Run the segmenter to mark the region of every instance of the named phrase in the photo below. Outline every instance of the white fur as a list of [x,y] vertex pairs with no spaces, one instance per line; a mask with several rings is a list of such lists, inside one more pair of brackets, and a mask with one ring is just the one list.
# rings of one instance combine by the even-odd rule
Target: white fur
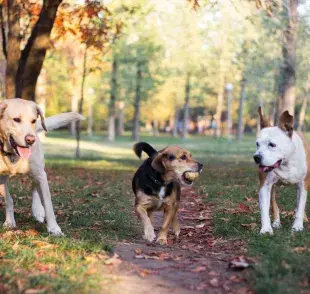
[[[60,128],[69,124],[69,123],[85,119],[81,114],[74,112],[66,112],[68,113],[63,113],[49,117],[45,119],[45,123],[47,130],[48,131],[49,131]],[[36,129],[38,133],[39,132],[43,130],[43,128],[40,121],[38,121],[36,125]]]
[[[258,145],[256,153],[262,156],[261,164],[265,166],[273,166],[278,160],[282,160],[282,164],[277,168],[268,173],[265,181],[259,192],[259,204],[261,212],[261,234],[268,233],[273,234],[269,213],[271,192],[272,186],[279,181],[290,184],[296,184],[298,189],[297,198],[297,203],[295,219],[292,229],[294,231],[302,231],[305,207],[307,196],[307,192],[304,186],[304,181],[307,174],[307,165],[305,148],[300,137],[294,131],[291,138],[283,131],[277,127],[269,127],[261,130],[257,140]],[[280,227],[280,219],[276,219],[273,225],[275,227]],[[276,144],[276,147],[269,147],[270,142]]]
[[[43,222],[46,218],[48,232],[56,236],[63,235],[61,230],[57,223],[53,209],[49,187],[46,173],[44,169],[44,159],[43,148],[38,136],[36,136],[36,141],[34,145],[30,147],[32,152],[29,160],[24,158],[20,158],[16,155],[16,161],[12,162],[9,157],[0,153],[0,194],[5,198],[6,214],[6,219],[4,223],[4,227],[16,227],[14,216],[14,207],[13,200],[8,189],[8,178],[13,175],[18,174],[23,174],[29,172],[33,179],[34,183],[32,210],[34,216],[39,222]],[[1,139],[5,146],[6,150],[13,151],[8,139],[12,134],[15,140],[20,144],[24,145],[26,135],[30,133],[35,135],[36,131],[36,125],[31,123],[37,116],[37,108],[36,103],[19,99],[12,99],[10,100],[5,100],[0,103],[0,109],[2,116],[0,126],[0,133]],[[82,116],[76,113],[64,113],[46,119],[46,123],[47,129],[51,130],[64,125],[72,121],[83,119]],[[18,117],[22,120],[19,122],[14,122],[13,117]],[[42,129],[42,126],[37,129]]]

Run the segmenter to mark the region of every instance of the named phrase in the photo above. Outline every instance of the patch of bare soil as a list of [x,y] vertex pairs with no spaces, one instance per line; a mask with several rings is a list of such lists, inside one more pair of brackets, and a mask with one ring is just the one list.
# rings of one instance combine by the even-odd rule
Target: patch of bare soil
[[[121,260],[118,265],[105,270],[106,277],[112,280],[105,287],[109,293],[132,293],[137,294],[142,293],[193,293],[251,293],[247,285],[246,276],[246,270],[236,271],[229,268],[229,262],[237,256],[241,256],[244,252],[244,247],[242,241],[228,241],[214,237],[212,222],[214,204],[205,205],[202,199],[205,195],[197,195],[195,190],[191,188],[183,188],[179,216],[181,227],[181,233],[177,240],[171,231],[169,235],[168,245],[164,246],[154,243],[148,243],[140,237],[133,242],[120,242],[114,250]],[[162,213],[158,212],[154,217],[154,225],[157,233],[162,223]]]

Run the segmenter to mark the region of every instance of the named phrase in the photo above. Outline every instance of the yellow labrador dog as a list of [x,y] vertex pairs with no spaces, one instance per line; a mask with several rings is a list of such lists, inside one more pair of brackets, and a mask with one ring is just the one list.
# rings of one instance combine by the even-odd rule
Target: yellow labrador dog
[[[43,223],[46,218],[48,232],[55,236],[63,235],[61,230],[57,223],[53,209],[46,173],[44,169],[44,158],[43,149],[36,132],[43,130],[54,130],[71,122],[85,119],[80,114],[72,112],[60,114],[44,119],[41,111],[36,103],[16,98],[16,99],[5,100],[0,102],[0,194],[4,197],[6,209],[6,219],[3,226],[12,228],[16,227],[14,216],[13,200],[8,189],[8,181],[9,177],[17,174],[24,174],[29,172],[33,179],[34,183],[34,187],[32,195],[32,213],[36,220]],[[41,117],[41,121],[37,122],[37,117]]]

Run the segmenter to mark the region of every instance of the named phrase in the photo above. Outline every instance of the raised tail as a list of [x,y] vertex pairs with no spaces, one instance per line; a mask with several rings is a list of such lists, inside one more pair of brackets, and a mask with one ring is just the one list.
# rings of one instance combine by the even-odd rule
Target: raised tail
[[133,149],[136,155],[140,158],[141,158],[142,152],[143,151],[150,157],[157,153],[157,152],[152,146],[145,142],[138,142],[140,143],[136,143],[133,147]]
[[[49,131],[60,128],[67,125],[72,122],[77,121],[83,120],[86,118],[80,114],[76,112],[66,112],[68,113],[63,113],[52,116],[45,118],[45,122],[46,130]],[[37,132],[39,132],[43,130],[43,126],[41,125],[41,121],[38,121],[36,127]]]

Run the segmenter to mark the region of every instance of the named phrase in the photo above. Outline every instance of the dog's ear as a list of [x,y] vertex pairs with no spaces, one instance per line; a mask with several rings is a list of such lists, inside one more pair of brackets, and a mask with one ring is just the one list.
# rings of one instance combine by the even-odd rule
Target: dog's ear
[[162,174],[164,174],[165,170],[165,165],[164,167],[163,161],[164,157],[162,153],[158,153],[154,159],[153,160],[151,166],[157,171]]
[[0,119],[2,119],[4,112],[8,105],[5,100],[4,100],[0,102]]
[[41,124],[43,129],[47,132],[47,128],[46,128],[44,116],[40,108],[37,106],[37,115],[40,116],[41,120]]
[[291,116],[287,110],[284,112],[283,112],[279,119],[278,127],[282,130],[290,137],[292,137],[293,131],[294,118],[292,115]]
[[263,117],[261,106],[258,107],[258,112],[260,121],[260,125],[261,129],[268,127],[271,127],[272,126],[268,120]]

